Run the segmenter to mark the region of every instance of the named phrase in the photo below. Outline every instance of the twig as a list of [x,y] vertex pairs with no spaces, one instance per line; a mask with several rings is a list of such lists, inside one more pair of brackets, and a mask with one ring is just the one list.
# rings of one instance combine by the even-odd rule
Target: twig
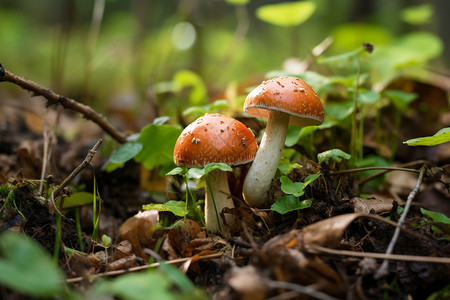
[[357,168],[344,170],[336,171],[332,171],[328,174],[333,175],[337,175],[350,173],[367,171],[374,170],[393,171],[404,171],[408,172],[419,173],[419,170],[415,169],[406,168],[398,167],[364,167],[362,168]]
[[[427,167],[425,165],[421,167],[418,179],[415,187],[408,196],[404,209],[395,229],[394,234],[390,242],[386,251],[387,255],[391,254],[398,238],[400,233],[401,228],[404,223],[410,207],[413,200],[419,191]],[[389,260],[385,259],[375,275],[375,279],[380,279],[388,274],[388,261]]]
[[5,69],[0,62],[0,82],[3,81],[12,83],[19,86],[24,89],[29,91],[36,95],[44,96],[48,101],[47,106],[59,104],[66,109],[69,109],[77,112],[83,115],[87,119],[91,120],[99,126],[108,134],[120,143],[126,143],[126,136],[117,129],[102,116],[90,107],[67,97],[62,96],[54,92],[50,89],[44,87],[32,81],[16,75]]
[[314,254],[321,253],[333,255],[369,258],[389,260],[407,261],[418,262],[437,263],[446,264],[450,264],[450,257],[435,257],[421,256],[409,255],[389,254],[383,253],[363,252],[359,252],[353,251],[332,249],[324,247],[318,246],[312,246],[306,245],[305,250],[309,252]]
[[[146,265],[134,267],[126,269],[111,271],[101,273],[90,276],[89,278],[92,279],[109,276],[115,276],[130,272],[134,272],[144,270],[146,269],[160,266],[163,263],[168,264],[172,264],[183,263],[193,258],[189,257],[187,258],[183,258],[171,260],[170,261],[158,262]],[[215,253],[213,254],[199,256],[197,260],[203,260],[222,257],[225,254],[221,253]],[[77,277],[71,278],[66,280],[66,283],[74,283],[82,281],[86,277]]]
[[79,174],[82,170],[88,166],[96,153],[97,149],[98,149],[102,142],[102,139],[99,139],[92,149],[90,149],[87,155],[82,163],[64,180],[54,192],[53,194],[57,196],[59,195],[60,191],[72,181],[75,176]]
[[285,289],[294,291],[298,293],[306,295],[322,300],[336,300],[339,298],[336,298],[307,286],[304,286],[297,284],[289,282],[278,281],[268,280],[264,280],[264,283],[271,288],[278,289]]

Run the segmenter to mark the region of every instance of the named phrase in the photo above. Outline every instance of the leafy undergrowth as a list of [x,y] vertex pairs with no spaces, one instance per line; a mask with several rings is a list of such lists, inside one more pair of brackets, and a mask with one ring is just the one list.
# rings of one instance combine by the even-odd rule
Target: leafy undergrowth
[[[116,297],[122,299],[307,299],[444,299],[450,297],[450,227],[449,182],[448,103],[445,90],[429,83],[393,74],[377,80],[381,69],[393,72],[413,62],[383,60],[379,55],[371,65],[363,64],[371,48],[368,44],[342,56],[317,59],[325,66],[337,72],[326,76],[314,71],[306,71],[299,75],[313,86],[325,104],[325,121],[321,126],[289,127],[283,154],[269,192],[270,207],[259,209],[247,207],[242,196],[242,184],[249,165],[234,167],[222,164],[209,164],[204,169],[176,167],[173,161],[173,146],[184,125],[207,112],[222,112],[234,116],[254,131],[258,140],[265,123],[233,109],[241,100],[218,101],[176,112],[182,122],[173,122],[174,116],[157,118],[113,152],[95,156],[90,167],[83,170],[62,193],[55,195],[57,186],[74,168],[82,163],[93,141],[103,133],[71,119],[67,128],[59,128],[67,134],[79,126],[86,126],[78,132],[58,141],[36,124],[27,112],[19,109],[0,113],[5,125],[0,130],[2,153],[0,157],[1,178],[0,199],[0,293],[2,299],[34,298],[95,299]],[[206,233],[203,213],[205,178],[213,169],[227,172],[230,191],[236,207],[218,212],[221,218],[231,214],[235,221],[218,234]],[[429,35],[412,35],[399,40],[395,47],[414,52],[414,45],[429,41]],[[413,201],[392,252],[387,252],[410,197]],[[52,176],[39,181],[44,156]],[[42,132],[52,144],[51,155],[44,151]]]

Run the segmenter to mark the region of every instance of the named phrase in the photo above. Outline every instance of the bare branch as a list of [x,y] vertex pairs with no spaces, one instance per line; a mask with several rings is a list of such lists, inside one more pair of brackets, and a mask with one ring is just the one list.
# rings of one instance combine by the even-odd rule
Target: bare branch
[[104,130],[108,134],[120,143],[126,143],[126,136],[117,129],[100,114],[88,106],[80,103],[75,100],[60,95],[54,92],[50,89],[44,87],[32,81],[16,75],[5,69],[0,62],[0,82],[3,81],[12,83],[37,95],[45,97],[48,101],[47,106],[56,105],[58,104],[67,109],[78,112],[88,119],[94,122]]

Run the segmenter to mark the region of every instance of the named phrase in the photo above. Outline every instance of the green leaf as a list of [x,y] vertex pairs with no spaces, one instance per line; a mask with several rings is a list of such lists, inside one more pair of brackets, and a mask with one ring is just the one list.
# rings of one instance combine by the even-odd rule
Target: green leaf
[[186,175],[188,171],[189,170],[185,167],[175,167],[175,168],[170,171],[171,172],[166,173],[166,176],[177,175],[179,175],[186,176]]
[[[63,205],[63,209],[65,209],[87,205],[92,204],[94,198],[92,193],[86,192],[76,192],[65,198],[64,199]],[[59,205],[59,201],[57,201],[56,205]]]
[[280,163],[278,166],[278,168],[281,172],[283,175],[287,175],[294,169],[303,167],[300,164],[296,163]]
[[110,237],[105,234],[103,234],[101,238],[102,245],[105,247],[107,247],[111,244],[112,240],[111,237]]
[[441,213],[430,211],[423,208],[420,208],[421,213],[434,223],[435,223],[434,226],[443,231],[445,234],[450,235],[450,218],[445,215]]
[[393,38],[391,32],[383,26],[366,23],[348,23],[335,27],[332,33],[334,40],[332,47],[335,49],[334,53],[340,53],[348,51],[354,51],[354,49],[359,48],[362,44],[362,43],[370,41],[373,44],[378,46],[388,44]]
[[162,116],[155,118],[152,123],[156,125],[162,125],[166,123],[170,118],[169,116]]
[[169,200],[163,204],[150,203],[152,204],[143,205],[142,208],[144,210],[148,210],[155,209],[159,211],[166,211],[171,212],[177,216],[182,217],[184,217],[187,213],[185,209],[186,205],[184,201]]
[[[299,126],[290,126],[289,125],[288,130],[286,137],[285,144],[286,147],[291,147],[298,143],[299,141],[308,137],[312,135],[319,127],[317,126],[297,127]],[[306,146],[305,144],[305,148],[307,148]]]
[[380,98],[380,94],[375,92],[371,90],[363,90],[361,89],[358,94],[358,95],[357,99],[358,103],[367,104],[372,104],[377,102]]
[[354,109],[354,106],[353,101],[347,101],[345,102],[344,102],[327,103],[324,108],[325,111],[325,115],[335,120],[346,120],[352,113]]
[[146,169],[150,170],[160,166],[165,166],[173,164],[173,150],[178,137],[182,131],[181,127],[170,125],[162,125],[150,124],[142,129],[139,140],[142,144],[142,150],[135,156],[135,160],[143,164]]
[[188,170],[187,177],[189,179],[199,179],[205,175],[204,168],[199,168],[193,167]]
[[143,146],[140,142],[127,142],[116,149],[109,159],[110,163],[118,163],[116,164],[124,163],[126,162],[134,157],[142,150]]
[[285,195],[277,200],[273,205],[272,203],[271,210],[272,210],[281,214],[284,214],[289,212],[307,208],[311,206],[312,202],[312,201],[308,199],[308,200],[299,201],[298,197],[296,197],[292,195]]
[[226,100],[217,100],[211,104],[209,104],[201,106],[192,106],[186,109],[182,112],[182,115],[185,116],[191,115],[193,118],[197,118],[207,113],[217,113],[224,109],[228,108],[229,106],[228,101]]
[[273,25],[282,26],[296,26],[301,24],[308,20],[314,12],[316,7],[315,3],[311,1],[297,1],[293,2],[287,2],[272,4],[265,5],[260,7],[256,10],[256,16],[263,21],[267,22]]
[[195,288],[194,284],[192,282],[188,277],[175,267],[171,265],[163,263],[160,266],[160,268],[171,280],[173,282],[180,288],[183,293],[190,294],[194,292]]
[[432,146],[444,143],[450,141],[450,127],[447,127],[440,130],[435,134],[433,136],[410,139],[402,143],[407,144],[410,146]]
[[403,112],[411,102],[417,98],[419,96],[415,93],[411,93],[405,92],[401,90],[387,90],[383,92],[392,102],[399,110]]
[[281,185],[281,189],[284,193],[289,194],[291,194],[297,197],[303,196],[304,192],[304,183],[300,182],[293,182],[286,176],[281,176],[280,179]]
[[309,184],[313,182],[322,175],[319,171],[318,173],[308,175],[305,179],[304,182],[304,188],[307,188],[305,187],[309,185]]
[[207,88],[205,84],[199,75],[189,70],[181,70],[176,73],[173,78],[177,91],[181,91],[188,88],[190,89],[189,97],[189,101],[190,105],[203,105],[207,103],[208,96],[207,93]]
[[401,19],[403,20],[403,21],[412,25],[421,25],[430,23],[431,19],[434,14],[434,9],[432,5],[428,3],[420,5],[407,7],[400,12]]
[[204,167],[204,171],[205,175],[209,174],[211,171],[218,170],[226,172],[231,172],[233,171],[232,167],[228,165],[225,163],[209,163]]
[[60,270],[53,262],[49,254],[44,250],[42,246],[29,238],[12,232],[5,232],[0,235],[0,283],[9,288],[28,295],[45,298],[53,298],[57,295],[62,295],[64,288],[63,282],[64,278]]
[[98,295],[107,295],[115,296],[121,299],[134,300],[149,299],[149,297],[153,299],[170,300],[174,300],[179,299],[173,291],[171,291],[171,283],[169,279],[159,272],[153,270],[139,273],[131,273],[125,274],[110,281],[102,280],[95,284],[93,293],[99,296],[92,298],[102,298]]
[[351,157],[351,155],[346,153],[343,151],[339,149],[331,149],[318,154],[317,156],[318,158],[318,163],[321,164],[324,162],[329,165],[329,161],[332,160],[337,163],[341,163],[342,159],[349,160]]
[[245,5],[249,3],[251,1],[249,0],[225,0],[228,4],[233,5]]
[[365,52],[365,47],[361,46],[356,49],[345,53],[344,53],[333,56],[325,57],[319,57],[317,61],[321,64],[335,64],[335,63],[344,61],[346,62],[355,58],[359,55]]

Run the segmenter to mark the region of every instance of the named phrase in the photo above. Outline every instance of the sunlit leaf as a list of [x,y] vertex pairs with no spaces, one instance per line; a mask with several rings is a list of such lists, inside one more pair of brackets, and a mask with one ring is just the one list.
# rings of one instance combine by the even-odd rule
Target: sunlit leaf
[[187,177],[189,179],[199,179],[206,174],[203,168],[199,168],[193,167],[188,170]]
[[296,197],[292,195],[286,195],[278,199],[273,205],[272,203],[271,210],[272,210],[281,214],[284,214],[289,212],[307,208],[311,206],[312,202],[312,201],[308,199],[308,200],[299,201],[298,197]]
[[187,172],[187,168],[185,167],[177,167],[173,169],[170,172],[166,173],[166,176],[177,175],[182,175],[184,176]]
[[233,170],[232,167],[224,163],[208,163],[204,168],[205,175],[209,174],[212,171],[217,170],[230,172]]
[[315,3],[311,1],[296,1],[294,2],[287,2],[272,4],[265,5],[260,7],[256,10],[256,16],[260,19],[271,24],[279,26],[296,26],[301,24],[310,18],[314,12],[316,7]]
[[447,127],[440,130],[435,134],[433,136],[410,139],[402,143],[407,144],[410,146],[432,146],[440,144],[447,142],[450,142],[450,127]]
[[142,129],[139,140],[142,144],[142,150],[135,156],[135,160],[142,163],[146,169],[150,170],[155,168],[155,167],[173,164],[173,151],[176,141],[183,130],[179,126],[150,124]]
[[245,5],[249,3],[251,1],[249,0],[225,0],[228,4],[235,5]]
[[377,25],[365,23],[348,23],[336,27],[333,31],[334,42],[332,47],[338,49],[338,52],[352,51],[357,48],[358,48],[365,42],[369,42],[377,46],[381,45],[385,45],[389,43],[393,38],[389,30],[380,25]]
[[[74,207],[78,207],[90,204],[92,204],[94,198],[92,193],[86,192],[76,192],[64,198],[63,207],[63,209],[66,209]],[[59,201],[57,201],[57,205],[59,205]]]
[[294,169],[303,167],[300,164],[296,163],[280,163],[278,166],[278,168],[281,172],[283,175],[287,175]]
[[339,149],[331,149],[318,154],[317,156],[318,158],[318,163],[321,164],[324,162],[329,165],[329,161],[332,160],[335,162],[339,163],[343,160],[341,159],[349,160],[351,157],[351,155],[346,153],[343,151]]
[[105,247],[107,247],[111,244],[112,240],[111,237],[110,237],[105,234],[103,234],[101,238],[102,245]]
[[63,281],[63,276],[57,265],[55,265],[48,253],[37,243],[29,238],[19,234],[7,231],[0,235],[0,283],[9,288],[36,297],[51,298],[62,294],[64,288]]
[[308,175],[304,180],[304,188],[313,182],[322,175],[319,171],[318,173]]
[[169,200],[163,204],[160,204],[154,203],[143,205],[142,208],[144,210],[150,210],[155,209],[159,211],[166,211],[171,212],[177,216],[184,217],[187,213],[185,209],[186,205],[184,201]]
[[432,5],[428,3],[423,4],[415,6],[411,6],[404,9],[400,12],[400,16],[403,21],[410,24],[415,25],[420,25],[430,23],[432,17],[433,17],[434,13],[434,9]]

